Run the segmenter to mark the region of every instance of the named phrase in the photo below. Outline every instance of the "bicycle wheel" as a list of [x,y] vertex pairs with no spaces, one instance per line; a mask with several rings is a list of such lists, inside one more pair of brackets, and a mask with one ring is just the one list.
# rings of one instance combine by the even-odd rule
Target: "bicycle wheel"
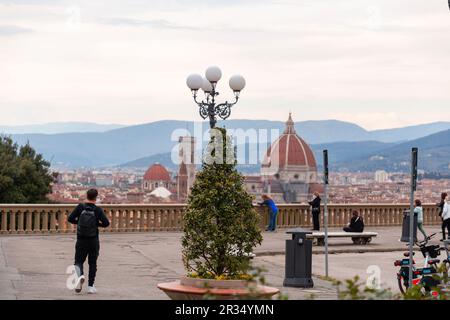
[[400,292],[404,295],[405,295],[407,290],[408,290],[409,284],[408,286],[408,281],[404,281],[403,277],[402,276],[398,274],[397,276],[398,280],[398,284]]

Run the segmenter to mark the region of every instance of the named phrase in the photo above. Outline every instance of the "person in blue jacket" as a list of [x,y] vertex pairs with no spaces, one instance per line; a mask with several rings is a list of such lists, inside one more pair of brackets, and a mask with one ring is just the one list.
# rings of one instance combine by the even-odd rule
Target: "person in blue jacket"
[[272,198],[268,195],[263,193],[262,198],[263,202],[259,203],[259,205],[264,205],[268,207],[269,209],[269,225],[266,231],[273,232],[276,230],[277,218],[277,217],[279,210]]

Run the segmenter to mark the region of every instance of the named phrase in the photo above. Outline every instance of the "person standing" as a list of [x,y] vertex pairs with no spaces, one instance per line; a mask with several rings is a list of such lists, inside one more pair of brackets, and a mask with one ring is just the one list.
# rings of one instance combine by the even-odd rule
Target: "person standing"
[[274,201],[269,195],[263,193],[262,198],[263,202],[259,203],[259,205],[264,205],[268,207],[269,209],[269,225],[266,231],[273,232],[275,232],[277,225],[277,218],[279,210]]
[[318,192],[314,192],[313,196],[313,200],[308,202],[311,207],[312,216],[313,220],[313,230],[316,231],[320,231],[320,212],[321,200],[320,196]]
[[423,235],[424,236],[424,240],[426,240],[428,236],[427,235],[423,227],[423,220],[424,222],[423,215],[423,210],[421,201],[418,199],[416,200],[415,201],[415,205],[414,214],[418,215],[417,216],[417,224],[418,228]]
[[446,233],[445,231],[446,227],[444,223],[444,220],[442,216],[444,208],[445,202],[445,200],[448,194],[444,192],[444,193],[441,194],[441,201],[437,205],[439,209],[439,216],[441,217],[442,221],[442,226],[441,224],[442,232],[442,237],[441,241],[444,241],[446,238]]
[[[443,222],[444,227],[447,229],[447,233],[450,238],[450,200],[448,195],[447,194],[444,200],[444,203],[442,216]],[[445,240],[446,240],[445,236],[444,239]]]
[[75,288],[76,293],[81,293],[85,278],[83,268],[84,263],[87,257],[88,259],[89,268],[88,287],[88,294],[94,294],[98,292],[94,285],[97,269],[97,261],[99,254],[100,247],[98,227],[107,228],[110,224],[110,223],[103,210],[96,205],[98,195],[98,191],[95,189],[91,189],[87,191],[87,201],[78,205],[70,215],[68,218],[68,222],[77,226],[77,239],[75,249],[75,264],[74,262],[78,277]]

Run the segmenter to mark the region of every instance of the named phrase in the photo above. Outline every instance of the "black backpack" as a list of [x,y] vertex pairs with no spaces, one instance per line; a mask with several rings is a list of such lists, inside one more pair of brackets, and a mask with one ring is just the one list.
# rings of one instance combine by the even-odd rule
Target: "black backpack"
[[84,209],[82,212],[79,217],[77,225],[77,235],[80,237],[84,237],[89,238],[97,236],[98,228],[98,223],[96,215],[94,209],[87,206],[86,205]]

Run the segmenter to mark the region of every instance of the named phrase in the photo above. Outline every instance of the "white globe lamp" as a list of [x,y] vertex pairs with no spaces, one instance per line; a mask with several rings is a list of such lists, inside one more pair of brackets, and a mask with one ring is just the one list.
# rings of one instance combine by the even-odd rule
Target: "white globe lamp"
[[190,75],[189,75],[186,81],[187,86],[193,91],[197,91],[199,89],[203,86],[203,79],[201,75],[197,74],[192,74]]
[[221,78],[222,77],[222,73],[219,67],[215,66],[208,67],[205,73],[206,78],[210,83],[214,84],[218,82]]
[[239,92],[245,88],[246,82],[244,78],[240,75],[234,75],[230,78],[229,83],[229,85],[231,89],[235,92]]
[[213,87],[211,83],[206,79],[204,78],[203,80],[202,89],[205,93],[209,94],[213,89]]

